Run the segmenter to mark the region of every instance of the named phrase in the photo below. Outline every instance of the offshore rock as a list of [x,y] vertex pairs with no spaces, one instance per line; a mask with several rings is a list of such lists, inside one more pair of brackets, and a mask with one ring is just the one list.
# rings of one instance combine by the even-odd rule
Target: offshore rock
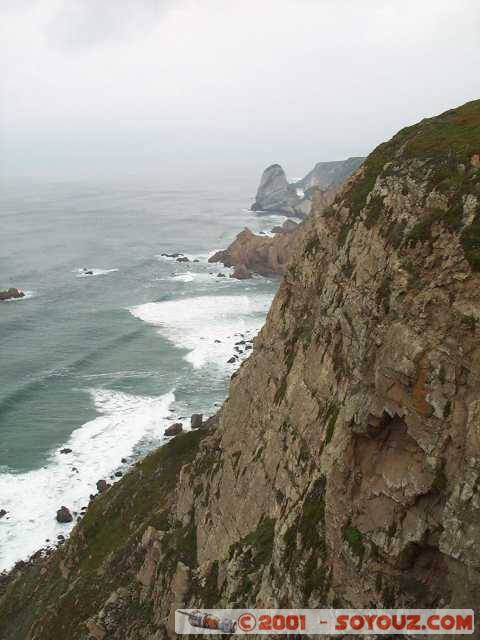
[[73,521],[73,516],[69,509],[67,507],[63,506],[57,511],[56,516],[56,520],[60,523],[68,523]]
[[252,211],[276,212],[280,212],[288,214],[294,214],[294,207],[297,203],[299,199],[295,188],[288,183],[285,172],[279,164],[273,164],[264,170],[257,192],[255,202],[252,206]]
[[25,296],[24,292],[16,288],[8,288],[10,289],[0,291],[0,301],[4,301],[12,299],[16,299],[21,298]]

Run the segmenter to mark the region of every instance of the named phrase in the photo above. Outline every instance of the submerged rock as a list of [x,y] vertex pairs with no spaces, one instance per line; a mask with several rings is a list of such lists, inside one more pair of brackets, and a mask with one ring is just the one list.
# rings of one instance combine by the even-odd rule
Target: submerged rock
[[72,449],[70,448],[62,448],[60,451],[61,454],[68,454],[72,452]]
[[0,518],[2,518],[6,515],[7,515],[8,512],[4,509],[0,509]]

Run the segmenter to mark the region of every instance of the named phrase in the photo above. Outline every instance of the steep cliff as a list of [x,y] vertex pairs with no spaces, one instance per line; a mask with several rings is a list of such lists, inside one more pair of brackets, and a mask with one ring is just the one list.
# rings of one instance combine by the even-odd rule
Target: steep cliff
[[302,236],[251,356],[233,377],[227,402],[205,429],[182,436],[149,457],[93,503],[69,542],[52,556],[19,567],[0,583],[0,636],[4,639],[156,639],[172,636],[173,610],[180,605],[210,606],[443,606],[479,608],[480,602],[480,192],[480,100],[400,131],[392,140],[377,147],[330,207],[311,217],[302,227]]
[[351,175],[356,171],[365,159],[364,157],[352,157],[342,161],[322,162],[318,162],[312,170],[301,180],[296,183],[296,187],[306,191],[315,187],[325,190],[341,184]]

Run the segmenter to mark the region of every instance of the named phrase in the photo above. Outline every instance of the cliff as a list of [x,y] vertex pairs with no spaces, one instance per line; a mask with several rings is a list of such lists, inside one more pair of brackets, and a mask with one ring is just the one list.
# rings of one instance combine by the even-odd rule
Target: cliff
[[143,461],[107,492],[96,498],[66,545],[46,559],[37,559],[5,576],[0,585],[0,636],[4,639],[155,639],[172,637],[173,610],[178,606],[443,607],[480,607],[480,380],[480,100],[405,129],[377,148],[329,208],[315,214],[303,225],[302,236],[249,359],[233,377],[228,398],[219,414],[202,430],[181,436]]
[[365,159],[364,157],[352,157],[343,161],[321,162],[317,163],[313,169],[301,180],[294,184],[296,187],[306,191],[315,187],[325,190],[341,184],[351,175],[356,171]]

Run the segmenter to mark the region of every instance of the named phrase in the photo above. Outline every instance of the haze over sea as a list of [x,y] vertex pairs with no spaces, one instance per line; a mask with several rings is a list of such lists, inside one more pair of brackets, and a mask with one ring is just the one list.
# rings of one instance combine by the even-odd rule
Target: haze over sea
[[[246,212],[256,185],[233,186],[200,190],[164,190],[156,184],[26,183],[4,186],[0,196],[0,288],[15,286],[27,291],[26,298],[0,304],[0,508],[9,512],[0,521],[0,571],[14,564],[70,530],[71,525],[59,525],[54,517],[62,504],[78,513],[95,491],[96,481],[124,470],[136,459],[164,441],[163,430],[177,419],[199,411],[210,416],[226,395],[229,378],[237,365],[226,363],[234,352],[234,342],[253,337],[262,325],[277,283],[259,278],[243,281],[228,278],[230,270],[206,262],[211,251],[225,247],[246,224],[255,231],[269,230],[279,219]],[[191,262],[179,263],[160,254],[179,252],[188,256]],[[83,275],[82,268],[93,270],[93,275]],[[73,449],[69,454],[59,453],[63,447]]]

